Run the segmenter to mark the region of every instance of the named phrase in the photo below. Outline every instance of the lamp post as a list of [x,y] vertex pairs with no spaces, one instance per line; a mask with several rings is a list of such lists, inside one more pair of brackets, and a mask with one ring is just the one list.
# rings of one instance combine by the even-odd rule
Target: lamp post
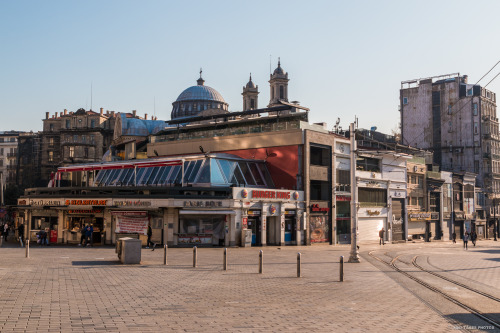
[[350,132],[350,157],[351,161],[350,165],[351,171],[350,169],[351,198],[351,247],[350,256],[348,262],[353,263],[360,263],[359,252],[357,246],[357,192],[356,169],[356,144],[354,128],[355,124],[351,123],[349,128]]
[[497,220],[496,216],[497,204],[497,199],[495,196],[493,199],[494,220],[492,221],[494,222],[493,227],[494,241],[497,241]]

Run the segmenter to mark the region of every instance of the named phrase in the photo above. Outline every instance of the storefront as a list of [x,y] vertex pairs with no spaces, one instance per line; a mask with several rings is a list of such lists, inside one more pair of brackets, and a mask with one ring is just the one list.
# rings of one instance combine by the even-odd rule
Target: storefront
[[[420,212],[410,211],[408,215],[409,219],[408,228],[408,239],[419,239],[423,240],[428,241],[436,234],[436,224],[439,224],[439,213],[435,213],[427,212]],[[435,222],[431,222],[434,213]]]
[[454,214],[454,220],[453,231],[456,235],[456,239],[460,239],[463,237],[465,230],[465,213],[462,211],[455,211]]
[[350,228],[351,222],[350,206],[351,202],[351,197],[344,195],[336,195],[336,227],[337,244],[350,244],[351,238],[351,232]]
[[330,228],[329,213],[330,209],[325,202],[320,202],[322,203],[312,204],[310,208],[309,227],[310,235],[310,239],[311,243],[330,243]]
[[358,236],[359,242],[373,242],[379,240],[379,233],[382,228],[386,231],[384,234],[386,241],[388,237],[387,234],[388,227],[387,222],[387,207],[374,207],[372,208],[360,208],[358,212]]

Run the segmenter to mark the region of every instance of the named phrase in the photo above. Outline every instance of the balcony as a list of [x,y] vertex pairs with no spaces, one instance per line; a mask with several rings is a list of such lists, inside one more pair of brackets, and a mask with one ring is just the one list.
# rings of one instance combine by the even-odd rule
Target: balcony
[[346,192],[350,193],[351,191],[351,186],[348,184],[337,184],[335,187],[335,191],[338,192]]
[[7,157],[12,158],[13,157],[17,157],[17,153],[7,153]]

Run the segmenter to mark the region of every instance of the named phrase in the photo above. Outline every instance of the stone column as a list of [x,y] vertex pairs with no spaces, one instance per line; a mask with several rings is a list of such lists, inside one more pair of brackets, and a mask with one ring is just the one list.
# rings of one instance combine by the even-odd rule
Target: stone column
[[104,210],[103,223],[103,230],[105,233],[105,244],[113,244],[112,237],[113,239],[114,230],[112,220],[113,222],[113,217],[110,210],[106,209]]
[[64,214],[65,215],[63,210],[59,210],[57,211],[58,217],[57,237],[57,243],[64,243],[64,231],[66,228],[65,218]]
[[[178,233],[178,210],[173,207],[168,207],[166,211],[165,210],[166,216],[164,221],[167,225],[167,229],[165,230],[164,228],[164,240],[166,239],[168,247],[169,246],[174,246],[178,244],[178,240],[175,236],[174,234]],[[166,231],[166,236],[165,234]]]

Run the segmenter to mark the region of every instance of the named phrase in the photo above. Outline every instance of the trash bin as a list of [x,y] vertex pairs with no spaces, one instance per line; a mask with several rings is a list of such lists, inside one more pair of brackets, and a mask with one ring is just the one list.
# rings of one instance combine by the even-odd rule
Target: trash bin
[[122,264],[140,264],[141,258],[141,253],[142,245],[140,240],[127,237],[118,239],[116,246],[116,252]]

